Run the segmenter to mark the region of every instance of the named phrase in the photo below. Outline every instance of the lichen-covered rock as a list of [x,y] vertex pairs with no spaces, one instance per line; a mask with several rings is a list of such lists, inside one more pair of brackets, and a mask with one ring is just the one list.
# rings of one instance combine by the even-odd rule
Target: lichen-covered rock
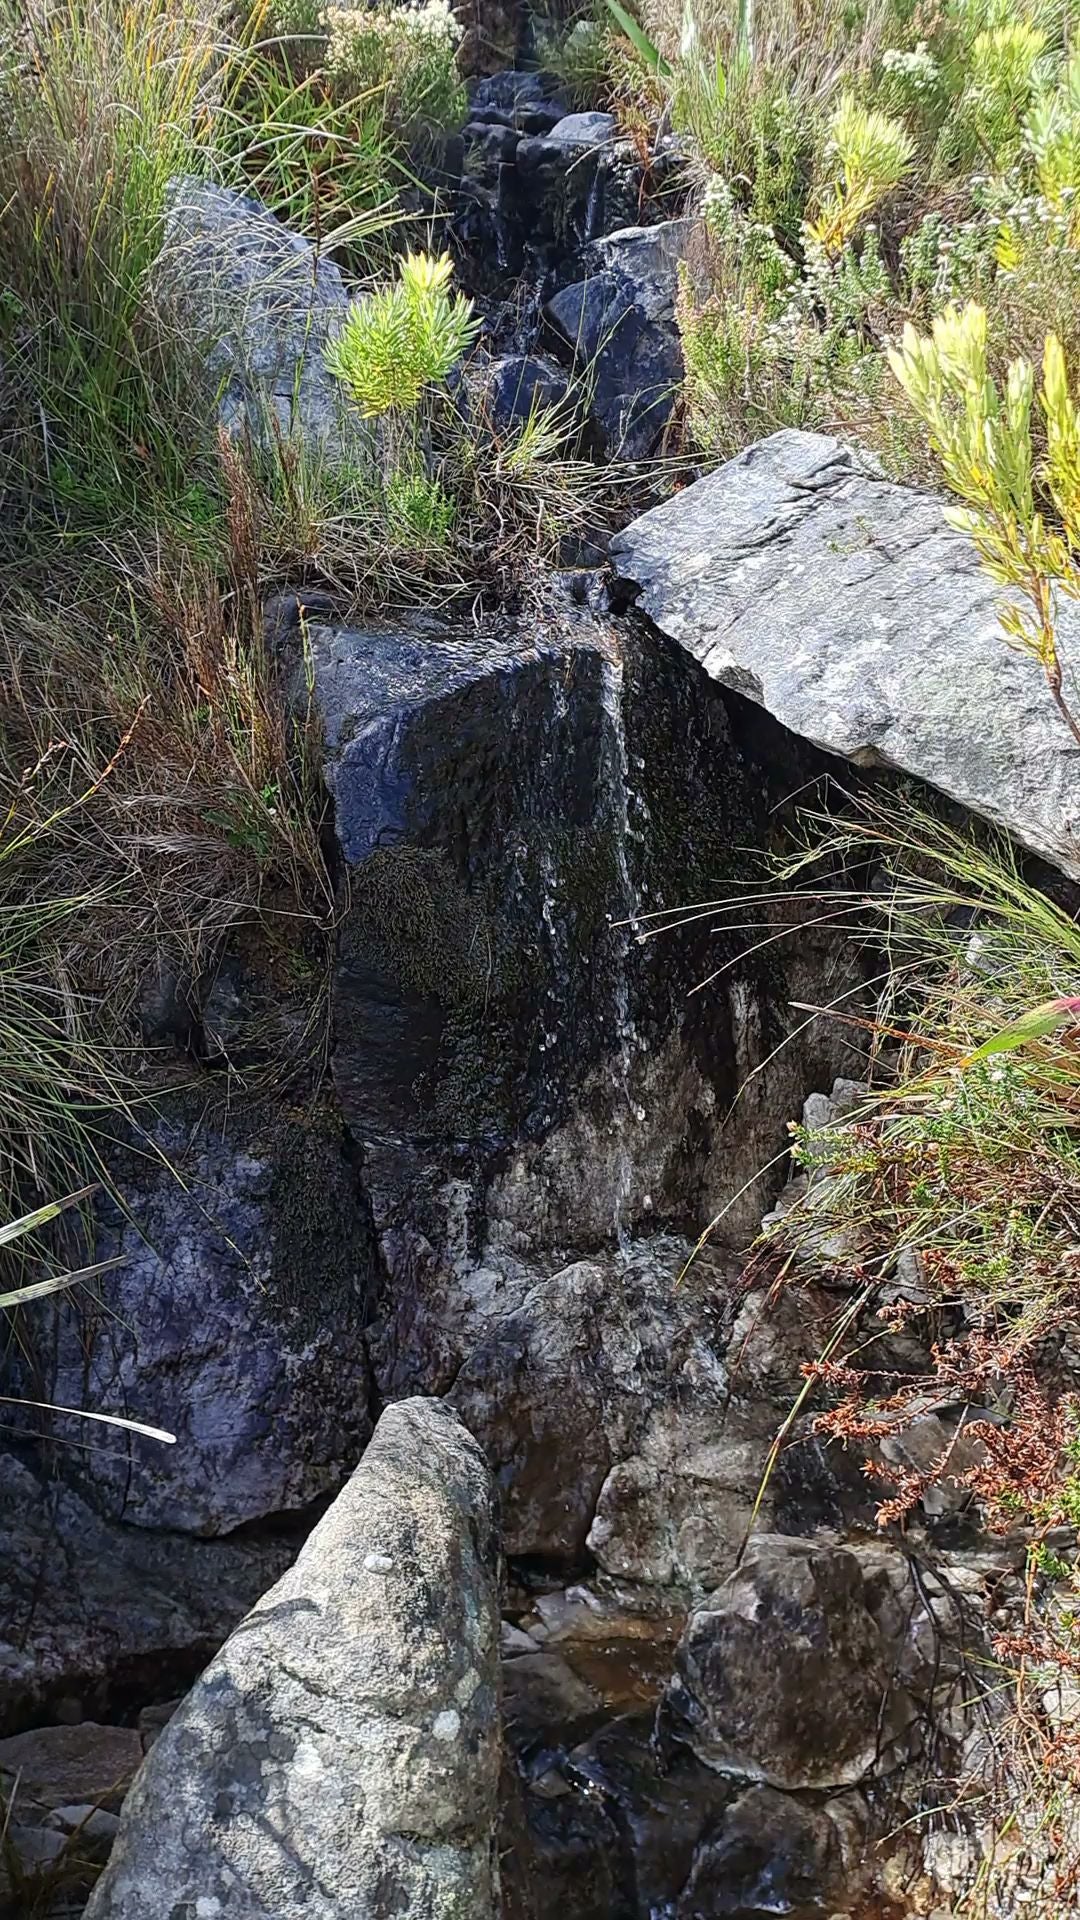
[[173,182],[157,274],[200,341],[207,345],[207,375],[217,391],[219,418],[230,436],[249,431],[256,441],[275,446],[274,423],[287,440],[297,434],[330,457],[355,444],[362,430],[346,410],[341,387],[324,363],[323,348],[348,311],[351,297],[338,267],[303,237],[282,224],[259,200],[205,180],[185,177]]
[[[33,1321],[52,1402],[118,1414],[174,1432],[175,1447],[136,1435],[113,1433],[109,1445],[76,1455],[73,1467],[104,1512],[119,1520],[206,1536],[226,1534],[242,1524],[301,1509],[338,1487],[354,1465],[371,1430],[368,1362],[362,1329],[373,1292],[374,1248],[370,1224],[337,1131],[324,1115],[300,1109],[221,1122],[204,1113],[193,1140],[179,1113],[155,1131],[157,1157],[135,1156],[117,1170],[126,1210],[109,1209],[99,1232],[100,1255],[124,1262],[104,1280],[98,1309],[81,1296],[43,1302]],[[81,1439],[81,1425],[56,1418],[56,1430]]]
[[[980,567],[971,541],[946,527],[940,499],[888,483],[851,449],[823,435],[786,430],[750,449],[631,525],[612,544],[612,558],[620,576],[638,588],[640,608],[715,679],[759,702],[791,731],[855,762],[900,768],[999,825],[1074,878],[1080,877],[1080,758],[1037,666],[1007,644],[996,615],[997,588]],[[1065,603],[1059,611],[1064,653],[1075,653],[1080,621]]]
[[677,1673],[664,1701],[664,1729],[714,1769],[789,1790],[848,1786],[893,1769],[905,1755],[915,1708],[895,1679],[891,1655],[867,1602],[859,1559],[844,1548],[765,1535],[752,1542],[743,1563],[690,1619],[677,1654]]
[[12,1731],[38,1718],[122,1715],[154,1692],[174,1693],[189,1682],[290,1557],[290,1546],[268,1540],[201,1541],[103,1520],[70,1486],[42,1480],[22,1462],[6,1455],[0,1457],[0,1724]]
[[354,1477],[305,1544],[294,1567],[267,1593],[213,1661],[151,1749],[126,1804],[113,1857],[89,1904],[87,1920],[160,1920],[167,1914],[235,1916],[240,1920],[470,1920],[493,1920],[499,1908],[494,1840],[498,1775],[498,1554],[491,1486],[478,1449],[448,1408],[412,1401],[388,1409]]

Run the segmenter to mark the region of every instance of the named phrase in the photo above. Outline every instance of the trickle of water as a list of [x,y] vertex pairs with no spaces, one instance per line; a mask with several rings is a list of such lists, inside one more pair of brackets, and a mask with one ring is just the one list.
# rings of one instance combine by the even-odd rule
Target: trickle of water
[[645,1109],[633,1099],[633,1061],[644,1045],[635,1028],[630,1008],[629,965],[639,926],[640,901],[631,878],[628,853],[630,839],[640,837],[631,829],[629,768],[624,715],[625,672],[621,658],[608,656],[601,667],[601,696],[609,737],[613,842],[619,899],[618,911],[608,915],[616,945],[614,973],[614,1019],[616,1051],[613,1067],[613,1094],[612,1124],[615,1148],[613,1206],[613,1227],[616,1245],[623,1256],[629,1251],[629,1203],[633,1194],[634,1130],[645,1118]]

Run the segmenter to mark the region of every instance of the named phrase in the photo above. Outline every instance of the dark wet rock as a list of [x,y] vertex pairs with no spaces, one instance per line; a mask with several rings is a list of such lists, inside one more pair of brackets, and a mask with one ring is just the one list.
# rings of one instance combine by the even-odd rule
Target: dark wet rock
[[601,1802],[620,1837],[620,1880],[632,1893],[627,1912],[639,1920],[670,1911],[690,1875],[697,1848],[737,1792],[732,1783],[706,1768],[684,1751],[661,1764],[656,1751],[651,1714],[618,1717],[568,1755],[566,1771],[577,1789]]
[[154,1694],[173,1693],[187,1684],[292,1555],[289,1546],[266,1540],[203,1542],[103,1521],[73,1489],[43,1481],[12,1456],[0,1456],[0,1723],[12,1730],[45,1716],[82,1717],[125,1711]]
[[[579,251],[600,237],[641,219],[646,184],[640,156],[630,141],[620,138],[612,116],[605,114],[560,114],[542,119],[475,107],[466,132],[464,177],[454,222],[463,272],[474,288],[506,291],[515,278],[540,291],[594,267]],[[510,130],[515,144],[496,136]]]
[[[327,746],[326,773],[349,894],[334,985],[334,1079],[378,1235],[383,1280],[369,1339],[380,1393],[449,1392],[487,1446],[502,1491],[508,1549],[565,1567],[581,1556],[603,1480],[622,1461],[641,1455],[660,1473],[681,1453],[763,1442],[716,1472],[722,1538],[707,1545],[709,1581],[728,1571],[749,1510],[770,1414],[751,1432],[729,1411],[722,1318],[734,1319],[730,1291],[673,1287],[690,1249],[677,1236],[613,1257],[611,1246],[663,1225],[692,1236],[731,1200],[726,1226],[743,1241],[761,1212],[759,1171],[784,1144],[787,1116],[832,1040],[821,1030],[781,1047],[793,1000],[821,997],[819,967],[834,965],[812,930],[777,957],[742,963],[705,927],[640,945],[627,925],[637,912],[711,894],[744,871],[737,848],[761,845],[784,817],[771,809],[807,775],[741,732],[742,715],[625,630],[554,601],[533,621],[475,632],[433,618],[393,632],[311,628],[316,693]],[[671,1473],[668,1484],[687,1512],[669,1523],[689,1541],[704,1474]],[[734,961],[709,997],[689,991],[727,957]],[[771,1055],[738,1107],[738,1127],[727,1119],[740,1084]],[[675,1576],[706,1583],[705,1548]],[[673,1400],[680,1412],[669,1434],[649,1424]]]
[[484,1920],[499,1908],[494,1836],[498,1774],[498,1550],[491,1487],[478,1450],[452,1413],[437,1404],[412,1402],[389,1408],[351,1481],[305,1544],[293,1569],[266,1594],[207,1669],[148,1755],[125,1807],[113,1857],[89,1904],[87,1920],[162,1920],[163,1913],[237,1910],[256,1920],[382,1920],[390,1913],[419,1920]]
[[470,156],[471,169],[486,171],[514,161],[522,137],[517,131],[499,121],[470,121],[463,130],[463,139]]
[[205,180],[186,177],[173,182],[157,274],[208,351],[207,368],[225,430],[237,437],[246,431],[272,445],[272,420],[286,437],[297,434],[326,451],[355,441],[364,431],[346,411],[340,384],[325,366],[322,350],[347,313],[350,297],[339,268],[308,241],[279,222],[259,200]]
[[611,143],[616,136],[617,124],[613,114],[599,112],[570,113],[558,120],[548,133],[525,142],[518,151],[518,165],[522,172],[532,172],[549,164],[566,165],[586,153]]
[[831,1804],[812,1806],[765,1786],[755,1786],[742,1793],[725,1814],[716,1832],[698,1849],[689,1878],[674,1911],[677,1920],[723,1920],[757,1920],[764,1914],[826,1914],[852,1888],[848,1856],[852,1810],[844,1804],[835,1815]]
[[553,94],[552,86],[540,72],[509,69],[474,81],[469,88],[470,120],[505,125],[527,133],[543,132],[566,116],[567,108]]
[[535,1791],[527,1795],[527,1808],[519,1808],[515,1822],[504,1829],[511,1850],[504,1843],[502,1869],[505,1920],[593,1920],[612,1920],[613,1915],[627,1912],[623,1864],[618,1831],[609,1813],[596,1800],[557,1782],[544,1794]]
[[[146,1422],[178,1436],[176,1446],[120,1432],[71,1464],[102,1510],[117,1519],[205,1536],[226,1534],[241,1524],[306,1508],[342,1484],[371,1430],[368,1362],[362,1329],[373,1293],[374,1245],[336,1122],[312,1109],[281,1110],[220,1124],[198,1107],[191,1118],[160,1123],[148,1153],[117,1166],[127,1211],[110,1210],[99,1229],[99,1257],[121,1256],[124,1265],[103,1280],[99,1308],[80,1297],[43,1303],[33,1322],[49,1399],[61,1407],[89,1407]],[[83,1426],[56,1417],[56,1434],[82,1440]]]
[[915,1708],[896,1682],[888,1647],[867,1604],[861,1567],[855,1555],[841,1548],[766,1535],[753,1541],[741,1566],[690,1620],[677,1654],[677,1675],[662,1707],[665,1733],[686,1744],[711,1768],[786,1789],[847,1786],[893,1769],[905,1755]]
[[483,389],[491,422],[496,431],[504,431],[515,424],[526,420],[537,410],[558,405],[566,397],[568,381],[565,371],[541,355],[504,355],[484,370]]
[[[759,444],[628,527],[611,545],[617,572],[640,590],[639,604],[652,620],[714,678],[759,702],[793,731],[856,763],[897,767],[1001,826],[1075,879],[1080,875],[1080,758],[1042,677],[1003,636],[995,607],[999,596],[968,539],[946,527],[940,499],[886,482],[858,453],[823,435],[786,430]],[[1075,614],[1062,606],[1062,636],[1068,653]]]
[[580,370],[588,370],[592,410],[609,457],[641,458],[654,449],[670,417],[683,369],[675,306],[678,264],[685,251],[694,223],[681,219],[650,226],[625,228],[596,241],[591,251],[587,277],[556,292],[544,309],[546,321]]

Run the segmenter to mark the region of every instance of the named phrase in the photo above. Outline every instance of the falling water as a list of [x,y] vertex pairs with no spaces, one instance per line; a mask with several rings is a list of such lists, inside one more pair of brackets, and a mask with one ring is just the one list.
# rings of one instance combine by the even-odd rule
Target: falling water
[[645,1119],[645,1111],[633,1098],[633,1060],[646,1044],[635,1028],[630,1007],[630,957],[638,931],[641,903],[630,876],[629,841],[641,837],[630,824],[630,796],[629,767],[623,706],[624,668],[621,656],[606,656],[601,668],[601,701],[609,726],[613,839],[620,909],[608,915],[616,941],[614,1001],[616,1052],[613,1068],[614,1098],[612,1121],[615,1144],[613,1227],[617,1246],[624,1255],[629,1247],[628,1210],[632,1192],[634,1160],[634,1131]]

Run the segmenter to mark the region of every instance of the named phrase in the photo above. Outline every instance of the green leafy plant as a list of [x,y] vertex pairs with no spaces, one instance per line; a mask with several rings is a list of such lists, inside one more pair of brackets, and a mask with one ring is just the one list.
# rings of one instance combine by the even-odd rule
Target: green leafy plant
[[[1030,362],[1018,357],[1010,366],[1002,392],[987,368],[987,312],[973,302],[961,309],[952,304],[935,321],[929,337],[907,326],[901,347],[889,350],[890,365],[926,428],[948,485],[964,504],[947,510],[948,522],[971,537],[990,576],[1010,593],[998,612],[1007,639],[1039,662],[1061,717],[1080,745],[1080,725],[1064,692],[1064,666],[1056,639],[1059,598],[1080,599],[1080,415],[1069,391],[1063,352],[1055,335],[1046,338],[1040,399],[1046,433],[1046,455],[1036,465],[1031,422],[1036,379]],[[1057,525],[1050,523],[1036,501],[1036,480],[1054,507]]]
[[344,385],[364,418],[415,411],[427,386],[445,380],[475,338],[479,327],[470,301],[449,289],[453,270],[450,256],[409,255],[401,264],[396,283],[369,294],[353,305],[338,336],[325,351],[328,366]]
[[614,20],[646,66],[659,78],[667,80],[672,77],[674,69],[635,17],[621,4],[621,0],[606,0],[606,4]]
[[840,168],[840,179],[832,184],[819,215],[808,224],[808,236],[829,260],[837,258],[859,228],[903,179],[911,164],[914,152],[913,140],[900,123],[880,111],[862,107],[851,93],[844,93],[830,126],[829,148]]

